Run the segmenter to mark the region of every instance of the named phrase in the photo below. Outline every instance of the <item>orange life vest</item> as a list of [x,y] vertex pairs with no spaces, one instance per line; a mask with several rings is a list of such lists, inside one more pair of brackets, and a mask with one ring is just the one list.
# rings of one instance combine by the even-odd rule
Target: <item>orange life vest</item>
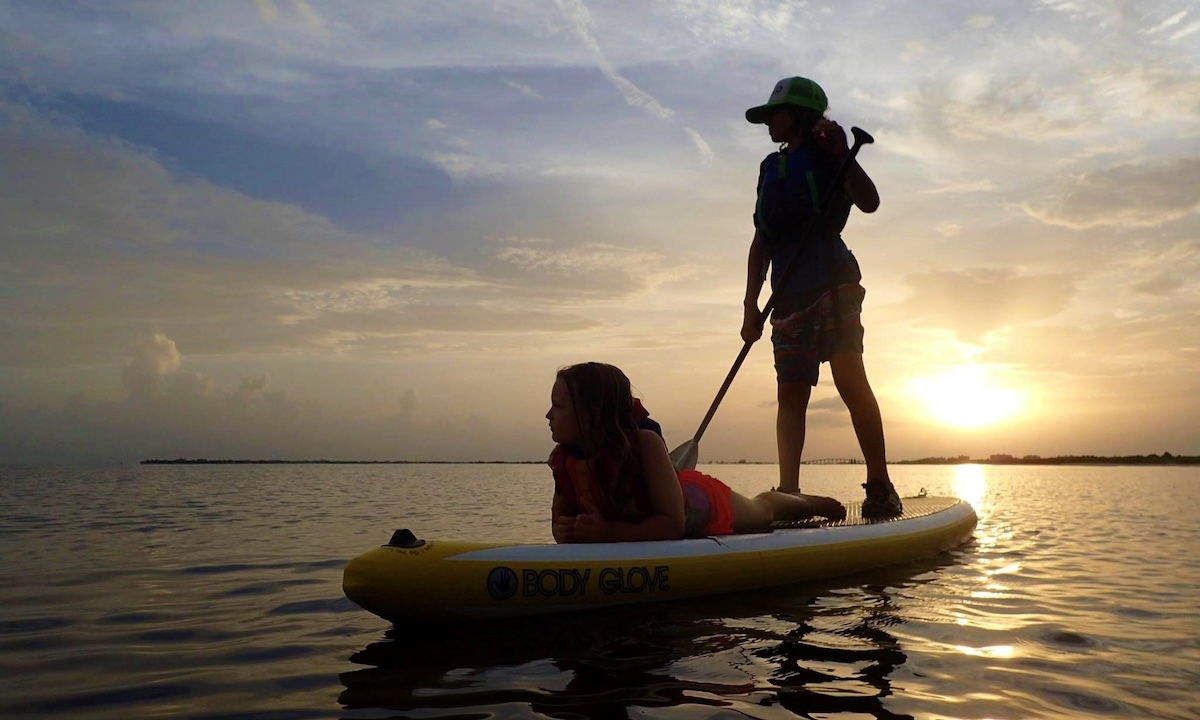
[[607,520],[622,520],[636,522],[651,514],[651,505],[648,493],[641,482],[633,482],[631,497],[620,499],[611,498],[606,490],[597,480],[593,461],[575,456],[570,449],[559,444],[552,452],[548,460],[555,482],[555,502],[561,514],[571,515],[578,514],[586,501],[599,510]]

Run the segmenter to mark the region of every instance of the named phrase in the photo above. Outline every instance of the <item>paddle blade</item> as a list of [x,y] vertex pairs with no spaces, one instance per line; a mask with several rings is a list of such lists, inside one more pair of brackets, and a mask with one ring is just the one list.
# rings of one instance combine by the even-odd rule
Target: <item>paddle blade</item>
[[676,470],[694,470],[696,466],[698,458],[698,445],[695,440],[688,440],[688,441],[671,451],[670,456],[673,465]]

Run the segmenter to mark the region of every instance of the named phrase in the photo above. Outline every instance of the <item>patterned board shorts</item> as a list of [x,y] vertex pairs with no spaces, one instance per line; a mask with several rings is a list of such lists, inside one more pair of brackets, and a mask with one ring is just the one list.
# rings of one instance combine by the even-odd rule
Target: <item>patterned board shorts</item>
[[857,262],[852,257],[839,271],[836,291],[826,288],[802,296],[783,299],[774,311],[771,320],[775,367],[778,382],[806,382],[814,387],[818,382],[820,364],[830,359],[833,354],[846,352],[863,354],[864,329],[861,322],[862,305],[865,295]]

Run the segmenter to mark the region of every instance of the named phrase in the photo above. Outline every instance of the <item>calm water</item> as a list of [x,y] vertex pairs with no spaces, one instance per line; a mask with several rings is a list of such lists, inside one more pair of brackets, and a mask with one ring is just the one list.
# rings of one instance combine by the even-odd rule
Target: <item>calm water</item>
[[[469,628],[396,628],[344,600],[340,585],[343,562],[408,526],[420,536],[548,541],[549,473],[538,465],[133,466],[97,471],[33,468],[0,469],[0,718],[786,718],[877,717],[881,718],[1200,717],[1200,470],[1194,468],[896,467],[893,474],[901,493],[955,494],[973,503],[981,519],[972,544],[932,560],[819,584],[705,600]],[[849,499],[858,497],[861,467],[805,467],[804,489]],[[764,490],[775,479],[773,466],[711,466],[705,469],[744,491]]]

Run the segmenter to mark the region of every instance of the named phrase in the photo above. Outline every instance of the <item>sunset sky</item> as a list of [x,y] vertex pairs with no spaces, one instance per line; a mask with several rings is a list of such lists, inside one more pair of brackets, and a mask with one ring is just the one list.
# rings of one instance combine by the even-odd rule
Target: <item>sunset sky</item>
[[[1200,453],[1200,5],[1156,0],[979,2],[425,1],[0,2],[0,462],[113,463],[152,457],[503,460],[541,460],[552,447],[544,416],[556,368],[588,359],[621,365],[674,447],[692,435],[743,344],[738,336],[758,164],[774,147],[764,129],[743,119],[784,76],[806,75],[827,89],[831,118],[875,135],[859,157],[882,194],[878,213],[852,215],[844,235],[865,273],[866,367],[882,408],[891,459],[960,455]],[[700,460],[774,460],[774,374],[768,340],[756,344],[700,444]],[[807,458],[859,456],[856,439],[825,367],[810,410]]]

